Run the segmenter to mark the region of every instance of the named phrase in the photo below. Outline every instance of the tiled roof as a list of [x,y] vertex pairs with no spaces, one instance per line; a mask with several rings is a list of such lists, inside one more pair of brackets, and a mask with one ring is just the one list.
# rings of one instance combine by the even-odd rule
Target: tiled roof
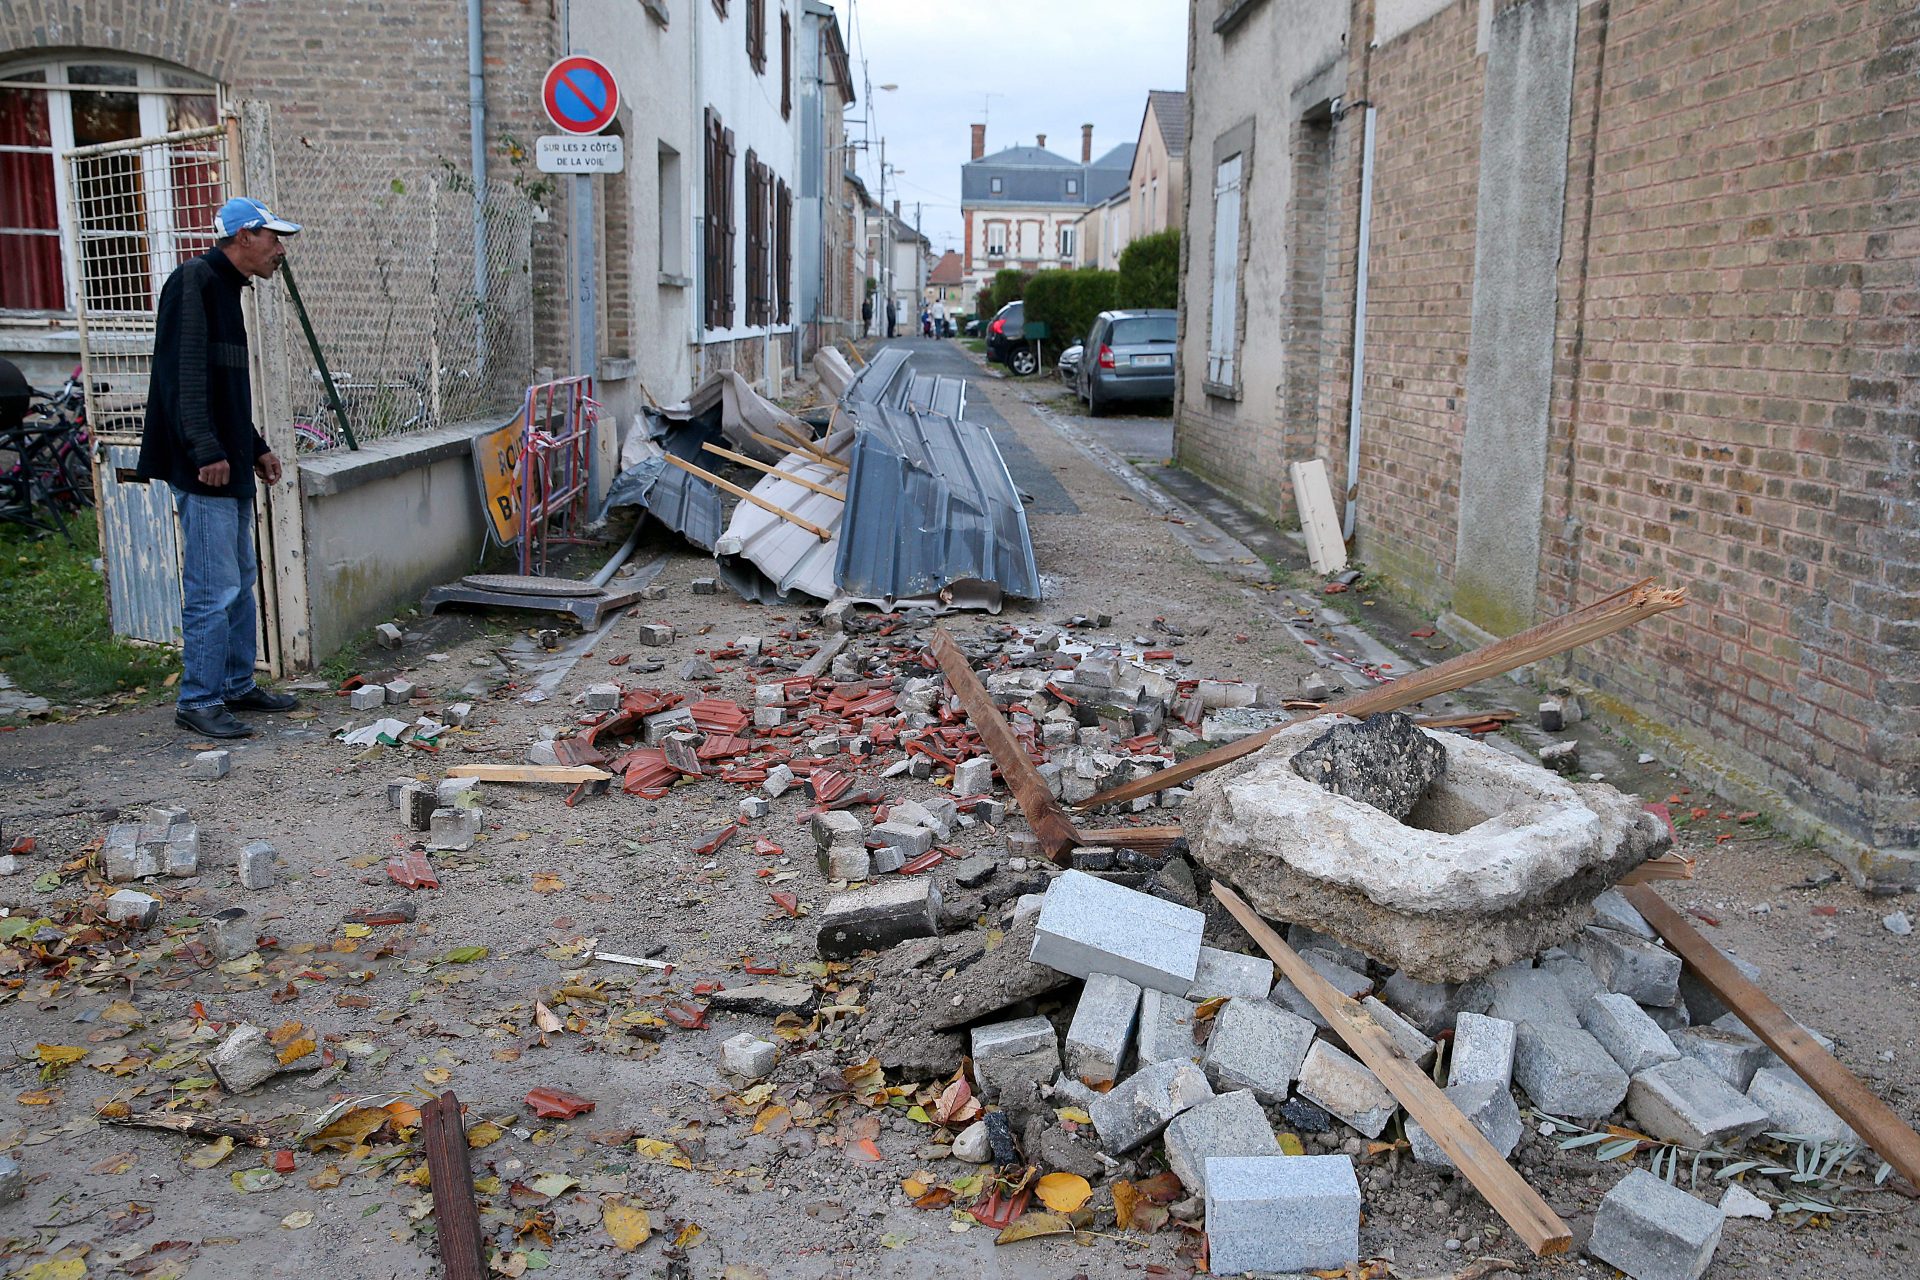
[[1186,148],[1188,128],[1188,100],[1185,91],[1149,91],[1147,110],[1157,117],[1169,156],[1182,156]]

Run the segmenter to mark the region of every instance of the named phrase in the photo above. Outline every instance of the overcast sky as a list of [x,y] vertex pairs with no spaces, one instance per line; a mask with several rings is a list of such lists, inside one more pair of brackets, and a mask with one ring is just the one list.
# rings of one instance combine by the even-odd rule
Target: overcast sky
[[[1082,122],[1093,122],[1095,158],[1117,144],[1135,141],[1148,89],[1185,89],[1187,4],[1177,0],[832,0],[850,47],[858,103],[849,116],[849,139],[859,139],[869,111],[877,135],[886,138],[886,162],[902,171],[887,178],[887,200],[901,199],[904,219],[913,222],[915,202],[934,251],[961,247],[960,168],[969,159],[970,123],[986,120],[988,154],[1008,146],[1032,144],[1037,133],[1047,134],[1049,150],[1077,161]],[[863,178],[877,197],[880,171],[877,154],[855,153]]]

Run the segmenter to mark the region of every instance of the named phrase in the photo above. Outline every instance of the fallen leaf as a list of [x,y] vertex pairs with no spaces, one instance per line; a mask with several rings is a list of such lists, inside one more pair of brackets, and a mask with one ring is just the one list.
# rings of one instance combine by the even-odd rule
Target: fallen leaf
[[501,1138],[504,1131],[497,1125],[490,1121],[482,1121],[467,1129],[466,1135],[469,1149],[474,1150],[484,1149]]
[[48,1259],[11,1274],[10,1280],[86,1280],[87,1268],[84,1258],[70,1255],[65,1257]]
[[528,1092],[524,1100],[540,1119],[570,1119],[594,1109],[594,1102],[562,1091],[545,1087],[538,1087]]
[[703,1229],[696,1223],[689,1222],[684,1224],[676,1236],[673,1246],[675,1250],[683,1250],[698,1240],[703,1233]]
[[69,1066],[85,1057],[90,1050],[79,1046],[50,1045],[42,1043],[36,1045],[35,1056],[45,1067],[57,1070]]
[[116,1154],[105,1158],[88,1167],[88,1173],[98,1175],[115,1175],[126,1172],[137,1161],[137,1153],[130,1151]]
[[437,1086],[448,1084],[452,1077],[452,1072],[448,1069],[439,1067],[425,1069],[422,1074],[423,1079],[426,1083]]
[[447,963],[462,964],[472,963],[485,959],[489,954],[489,948],[482,946],[466,946],[452,949],[446,953],[444,958]]
[[527,1184],[533,1191],[550,1198],[561,1195],[579,1185],[578,1179],[570,1175],[557,1172],[543,1172],[531,1179]]
[[866,1162],[876,1162],[882,1159],[882,1154],[876,1143],[871,1139],[862,1139],[855,1145],[859,1154],[858,1158]]
[[791,1127],[792,1117],[790,1109],[780,1105],[773,1105],[766,1108],[757,1114],[751,1133],[755,1135],[770,1133],[776,1136],[784,1133]]
[[306,1140],[310,1150],[332,1149],[345,1152],[363,1143],[375,1132],[388,1122],[390,1114],[380,1107],[364,1107],[351,1110]]
[[545,1004],[536,1000],[534,1007],[534,1022],[541,1034],[544,1045],[546,1035],[564,1030],[564,1022]]
[[284,1177],[262,1166],[248,1169],[234,1171],[230,1176],[230,1182],[235,1189],[245,1194],[250,1194],[274,1189],[284,1185]]
[[338,1165],[329,1164],[319,1172],[310,1177],[307,1181],[307,1187],[316,1190],[331,1189],[340,1186],[342,1176]]
[[1290,1156],[1300,1156],[1305,1154],[1304,1147],[1298,1136],[1289,1132],[1276,1135],[1282,1154]]
[[314,1220],[314,1215],[311,1211],[299,1210],[288,1214],[280,1220],[280,1226],[285,1229],[292,1230],[302,1229],[310,1225]]
[[318,1047],[314,1039],[303,1037],[289,1043],[279,1050],[277,1057],[282,1066],[286,1066],[311,1053],[315,1052]]
[[184,1163],[191,1167],[199,1169],[211,1169],[224,1160],[235,1148],[235,1140],[229,1136],[221,1136],[184,1158]]
[[643,1137],[634,1138],[636,1152],[641,1156],[685,1170],[692,1170],[692,1164],[683,1153],[674,1144],[658,1139]]
[[619,1250],[630,1252],[646,1242],[653,1235],[650,1217],[646,1209],[609,1199],[603,1202],[603,1214],[602,1225]]
[[1041,1177],[1035,1185],[1035,1194],[1047,1208],[1063,1214],[1069,1214],[1081,1208],[1092,1195],[1091,1184],[1084,1178],[1073,1173],[1055,1172]]
[[533,872],[531,885],[533,892],[541,894],[551,894],[566,889],[565,883],[556,873],[544,872]]
[[1025,1214],[1008,1225],[995,1239],[996,1245],[1012,1244],[1027,1239],[1074,1233],[1075,1228],[1065,1217],[1055,1213],[1035,1211]]

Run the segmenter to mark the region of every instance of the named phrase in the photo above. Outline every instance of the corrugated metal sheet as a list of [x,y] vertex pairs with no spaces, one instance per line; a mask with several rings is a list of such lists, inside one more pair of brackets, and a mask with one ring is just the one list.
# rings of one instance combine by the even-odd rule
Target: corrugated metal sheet
[[104,559],[108,567],[108,603],[113,633],[132,639],[167,645],[180,645],[182,592],[178,530],[173,491],[166,483],[124,483],[117,477],[136,468],[139,447],[112,443],[97,464]]
[[930,409],[938,404],[964,410],[964,385],[954,379],[917,377],[912,371],[905,348],[883,349],[863,371],[842,402],[854,428],[846,517],[841,528],[835,577],[842,595],[887,602],[929,596],[998,608],[999,597],[1038,598],[1040,583],[1024,509],[990,431],[959,416]]
[[608,507],[633,506],[643,507],[649,515],[702,549],[713,551],[721,535],[722,509],[720,495],[713,485],[666,462],[664,454],[657,454],[618,474],[608,492]]
[[[781,517],[744,500],[738,503],[717,550],[721,576],[741,597],[771,603],[796,590],[819,599],[832,599],[836,593],[835,564],[844,503],[768,474],[750,489],[753,493],[837,535],[828,543]],[[844,474],[797,452],[786,455],[776,464],[781,470],[828,487],[844,487]]]

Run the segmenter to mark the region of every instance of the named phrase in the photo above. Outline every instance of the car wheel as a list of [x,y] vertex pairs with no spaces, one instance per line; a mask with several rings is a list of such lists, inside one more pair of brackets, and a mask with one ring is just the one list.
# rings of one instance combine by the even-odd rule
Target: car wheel
[[1096,384],[1089,381],[1086,399],[1088,408],[1089,416],[1096,418],[1103,417],[1107,410],[1107,402],[1100,397]]
[[1031,349],[1019,348],[1009,353],[1007,362],[1014,375],[1022,377],[1029,376],[1034,373],[1037,367],[1037,360]]

